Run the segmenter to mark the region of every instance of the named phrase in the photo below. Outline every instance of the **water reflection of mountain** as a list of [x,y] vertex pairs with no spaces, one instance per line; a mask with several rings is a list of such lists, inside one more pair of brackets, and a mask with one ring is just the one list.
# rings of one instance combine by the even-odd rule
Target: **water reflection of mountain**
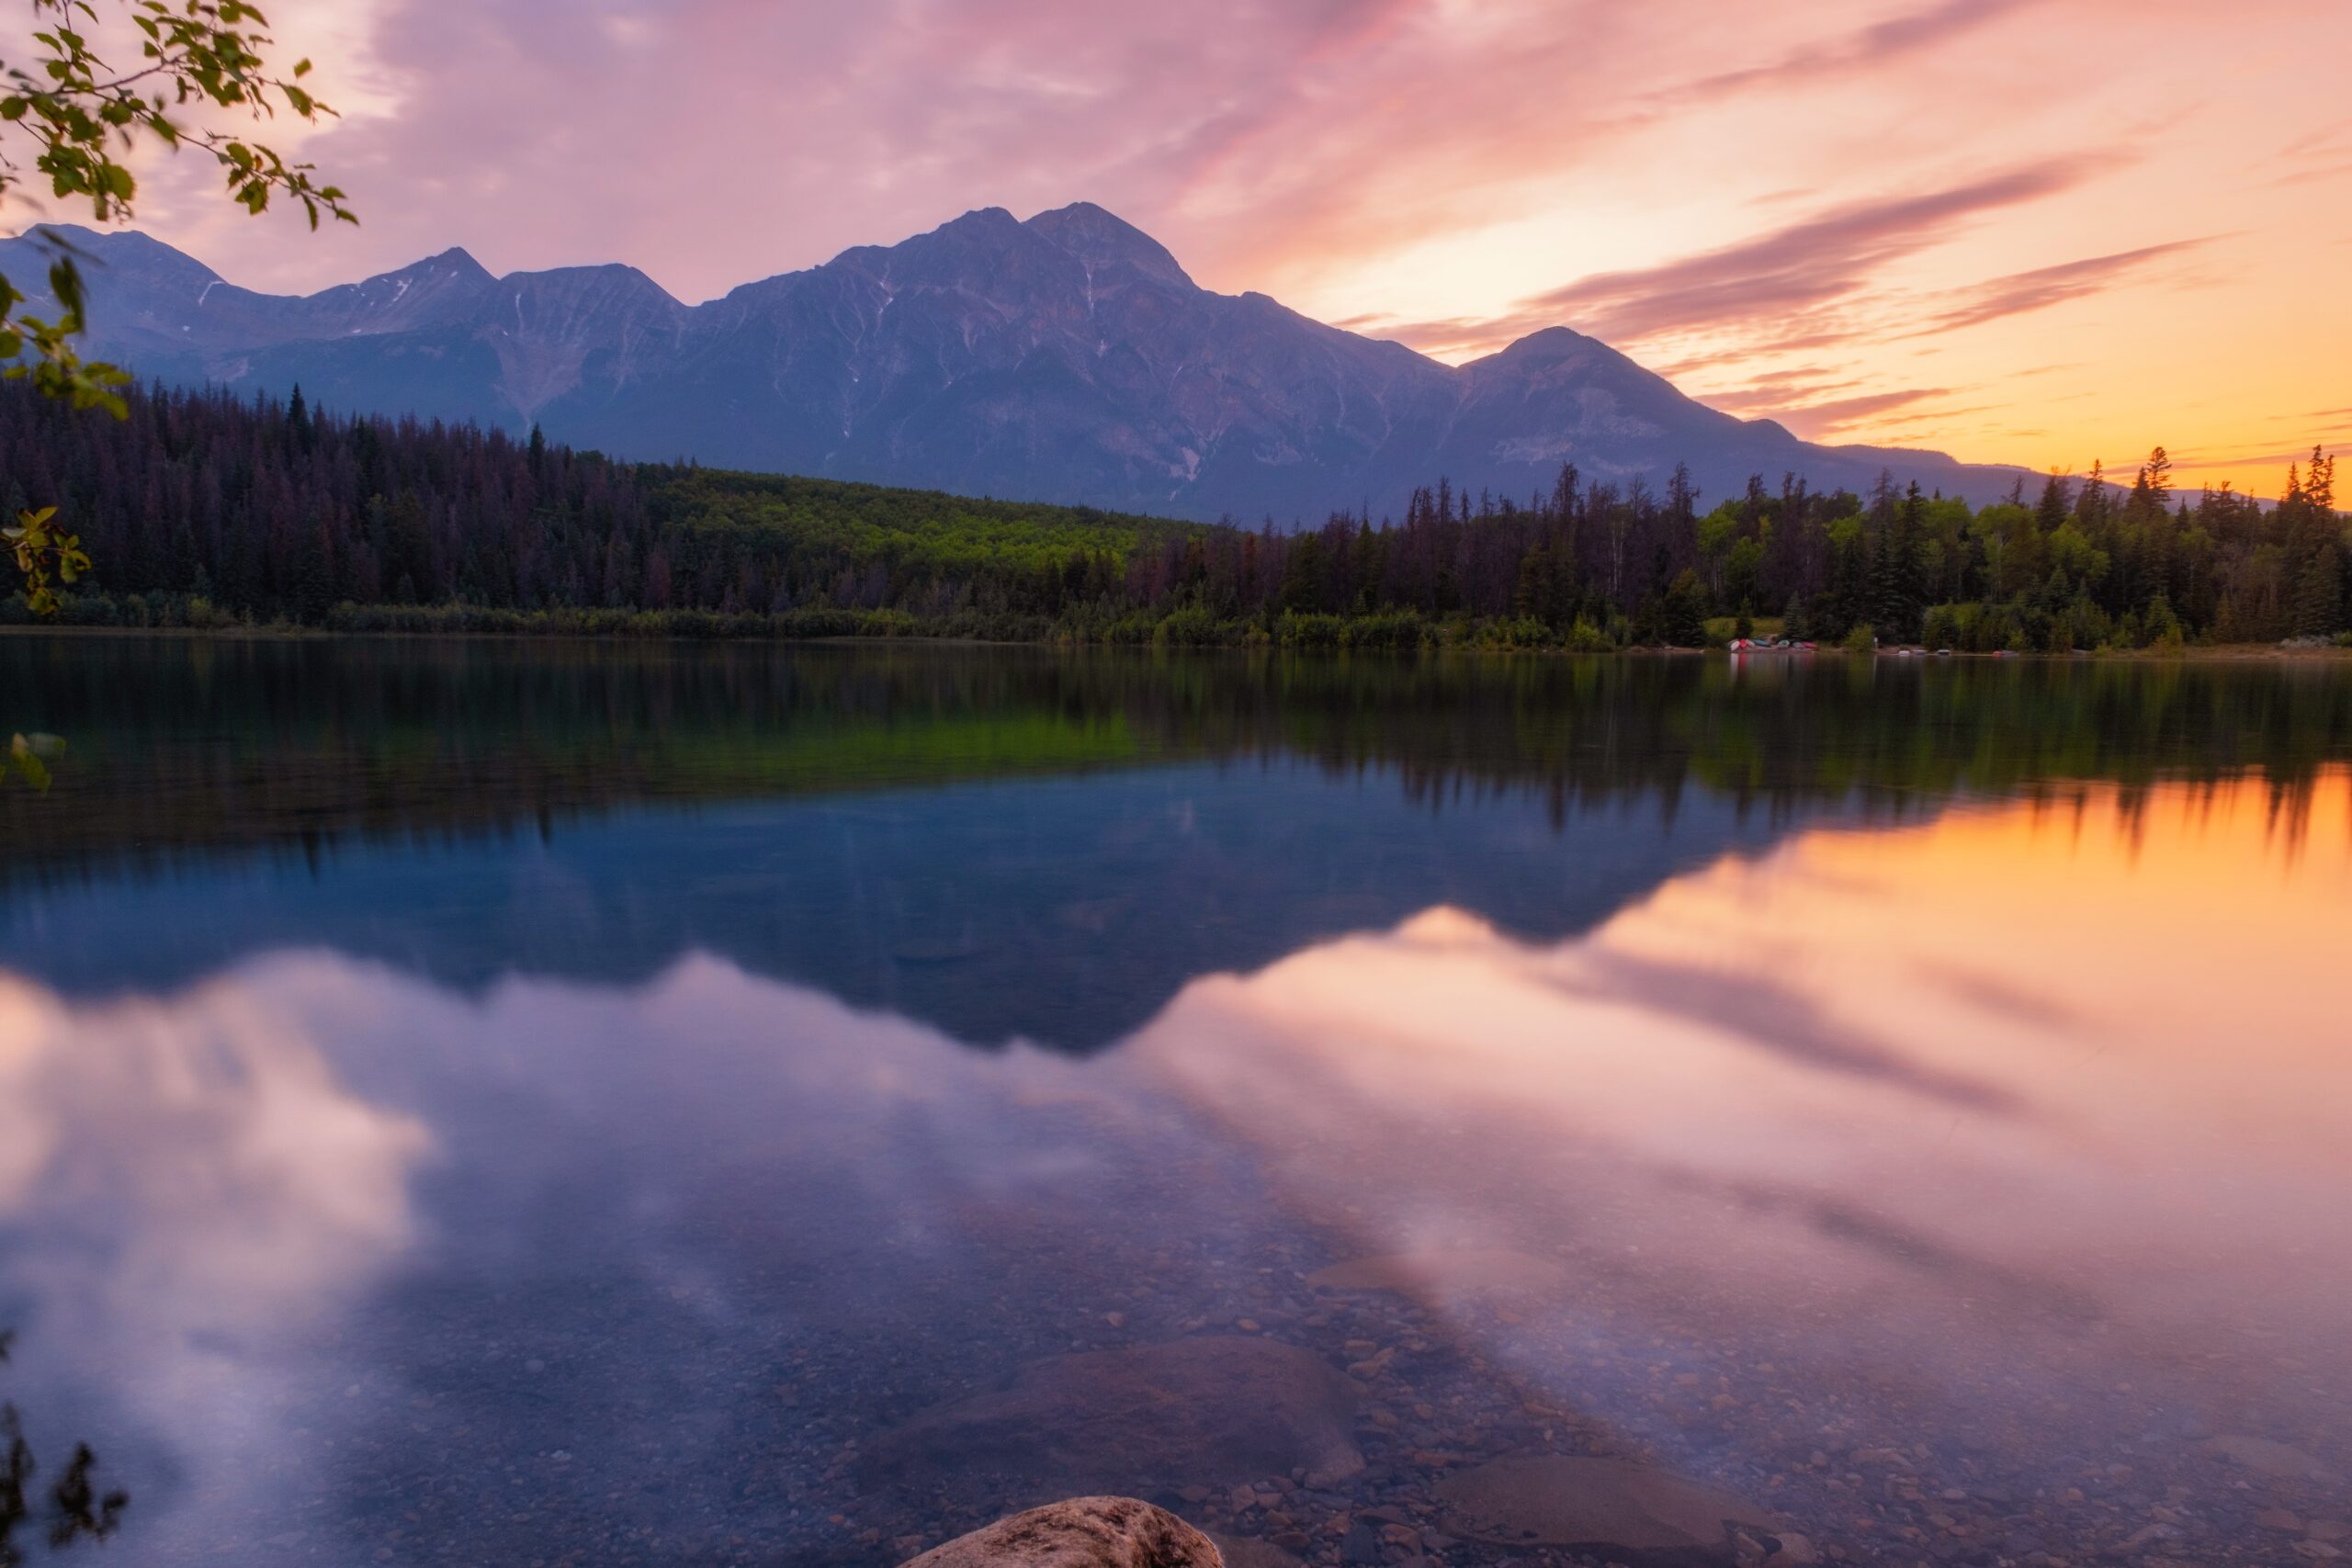
[[1577,814],[1556,827],[1536,804],[1508,797],[1477,811],[1425,812],[1385,774],[1369,775],[1334,809],[1332,782],[1314,770],[1283,763],[1209,766],[672,811],[632,810],[556,832],[501,835],[435,849],[355,846],[318,868],[285,856],[13,893],[0,919],[0,940],[28,973],[74,994],[174,989],[259,950],[324,945],[472,989],[513,971],[626,983],[650,978],[692,950],[718,953],[751,971],[922,1019],[969,1043],[1014,1038],[1088,1049],[1125,1035],[1199,974],[1259,967],[1317,939],[1391,924],[1437,902],[1473,908],[1528,938],[1560,938],[1589,928],[1687,865],[1774,837],[1717,799],[1687,802],[1670,834],[1643,807]]
[[945,649],[778,649],[10,639],[0,643],[0,686],[20,701],[17,723],[72,736],[70,772],[51,795],[0,795],[0,939],[28,972],[75,993],[174,986],[265,948],[325,944],[470,987],[511,971],[640,979],[693,950],[932,1021],[967,1042],[1025,1037],[1086,1049],[1125,1033],[1195,975],[1259,966],[1311,942],[1452,903],[1532,940],[1579,932],[1692,863],[1771,842],[1793,820],[1928,813],[1955,794],[2101,778],[2134,790],[2159,777],[2223,778],[2256,766],[2290,792],[2352,750],[2352,682],[2330,668],[1843,664],[1739,671],[1702,660],[1375,662],[1172,660]]

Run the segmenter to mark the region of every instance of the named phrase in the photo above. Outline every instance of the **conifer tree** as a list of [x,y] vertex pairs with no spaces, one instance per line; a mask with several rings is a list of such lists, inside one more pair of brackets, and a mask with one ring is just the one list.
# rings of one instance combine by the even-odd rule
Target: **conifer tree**
[[2342,568],[2339,551],[2330,548],[2312,552],[2297,578],[2294,605],[2294,634],[2300,637],[2331,637],[2343,627]]

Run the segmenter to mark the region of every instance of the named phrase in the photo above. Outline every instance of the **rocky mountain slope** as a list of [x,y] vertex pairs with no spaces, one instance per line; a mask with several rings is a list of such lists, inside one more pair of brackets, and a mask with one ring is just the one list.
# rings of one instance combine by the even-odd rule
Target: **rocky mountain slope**
[[1548,488],[1564,461],[1596,479],[1661,481],[1679,458],[1713,497],[1794,470],[1818,485],[1868,486],[1882,469],[1982,502],[2010,488],[2015,469],[1963,466],[1936,453],[1810,446],[1770,421],[1744,421],[1704,407],[1597,340],[1554,327],[1462,367],[1310,320],[1260,294],[1222,295],[1199,288],[1164,246],[1101,208],[1080,203],[1020,221],[1000,208],[978,210],[891,247],[856,247],[817,267],[768,278],[688,308],[634,268],[615,265],[492,276],[462,249],[305,298],[254,294],[148,235],[55,227],[0,244],[0,269],[29,292],[45,272],[44,239],[80,252],[92,297],[92,351],[166,380],[305,393],[333,408],[481,422],[641,458],[694,457],[704,463],[1190,516],[1317,520],[1335,507],[1397,513],[1411,487],[1448,474],[1457,486],[1521,496]]

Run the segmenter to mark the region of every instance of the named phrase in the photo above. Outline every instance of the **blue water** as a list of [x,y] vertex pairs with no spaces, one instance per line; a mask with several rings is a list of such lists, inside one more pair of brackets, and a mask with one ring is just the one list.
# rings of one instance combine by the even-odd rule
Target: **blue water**
[[[2348,1046],[2330,978],[2352,924],[2352,667],[1849,665],[1744,671],[1702,660],[1345,666],[935,649],[721,649],[10,639],[0,650],[23,720],[68,742],[51,790],[0,795],[0,1317],[19,1333],[6,1377],[48,1482],[80,1439],[129,1503],[88,1560],[143,1563],[888,1563],[1016,1507],[1083,1490],[1148,1495],[1219,1532],[1316,1562],[1575,1561],[1568,1544],[1482,1542],[1442,1483],[1496,1458],[1609,1453],[1727,1489],[1848,1562],[2269,1562],[2331,1545],[2346,1501]],[[1167,1384],[1167,1348],[1199,1342],[1234,1388]],[[2199,930],[2209,894],[2239,931],[2280,913],[2243,955]],[[1342,1409],[1295,1417],[1317,1363],[1349,1383]],[[1172,1403],[1121,1415],[1131,1374]]]

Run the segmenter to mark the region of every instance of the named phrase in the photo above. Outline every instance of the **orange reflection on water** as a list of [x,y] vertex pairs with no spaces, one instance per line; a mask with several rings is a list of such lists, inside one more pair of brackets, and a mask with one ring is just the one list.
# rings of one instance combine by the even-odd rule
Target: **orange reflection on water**
[[[1945,1401],[2002,1384],[2115,1393],[2320,1443],[2347,1383],[2344,1349],[2352,1314],[2352,1035],[2336,976],[2352,928],[2352,774],[2318,782],[2298,841],[2284,842],[2268,790],[2157,787],[2125,805],[2111,792],[1957,812],[1916,829],[1814,831],[1756,861],[1731,860],[1672,883],[1582,941],[1530,948],[1453,909],[1190,987],[1133,1047],[1148,1067],[1262,1147],[1285,1201],[1343,1232],[1364,1253],[1417,1255],[1439,1279],[1456,1257],[1476,1273],[1503,1247],[1558,1265],[1574,1283],[1549,1304],[1603,1339],[1667,1329],[1766,1361],[1853,1368]],[[1511,1335],[1496,1350],[1555,1372],[1562,1342]]]

